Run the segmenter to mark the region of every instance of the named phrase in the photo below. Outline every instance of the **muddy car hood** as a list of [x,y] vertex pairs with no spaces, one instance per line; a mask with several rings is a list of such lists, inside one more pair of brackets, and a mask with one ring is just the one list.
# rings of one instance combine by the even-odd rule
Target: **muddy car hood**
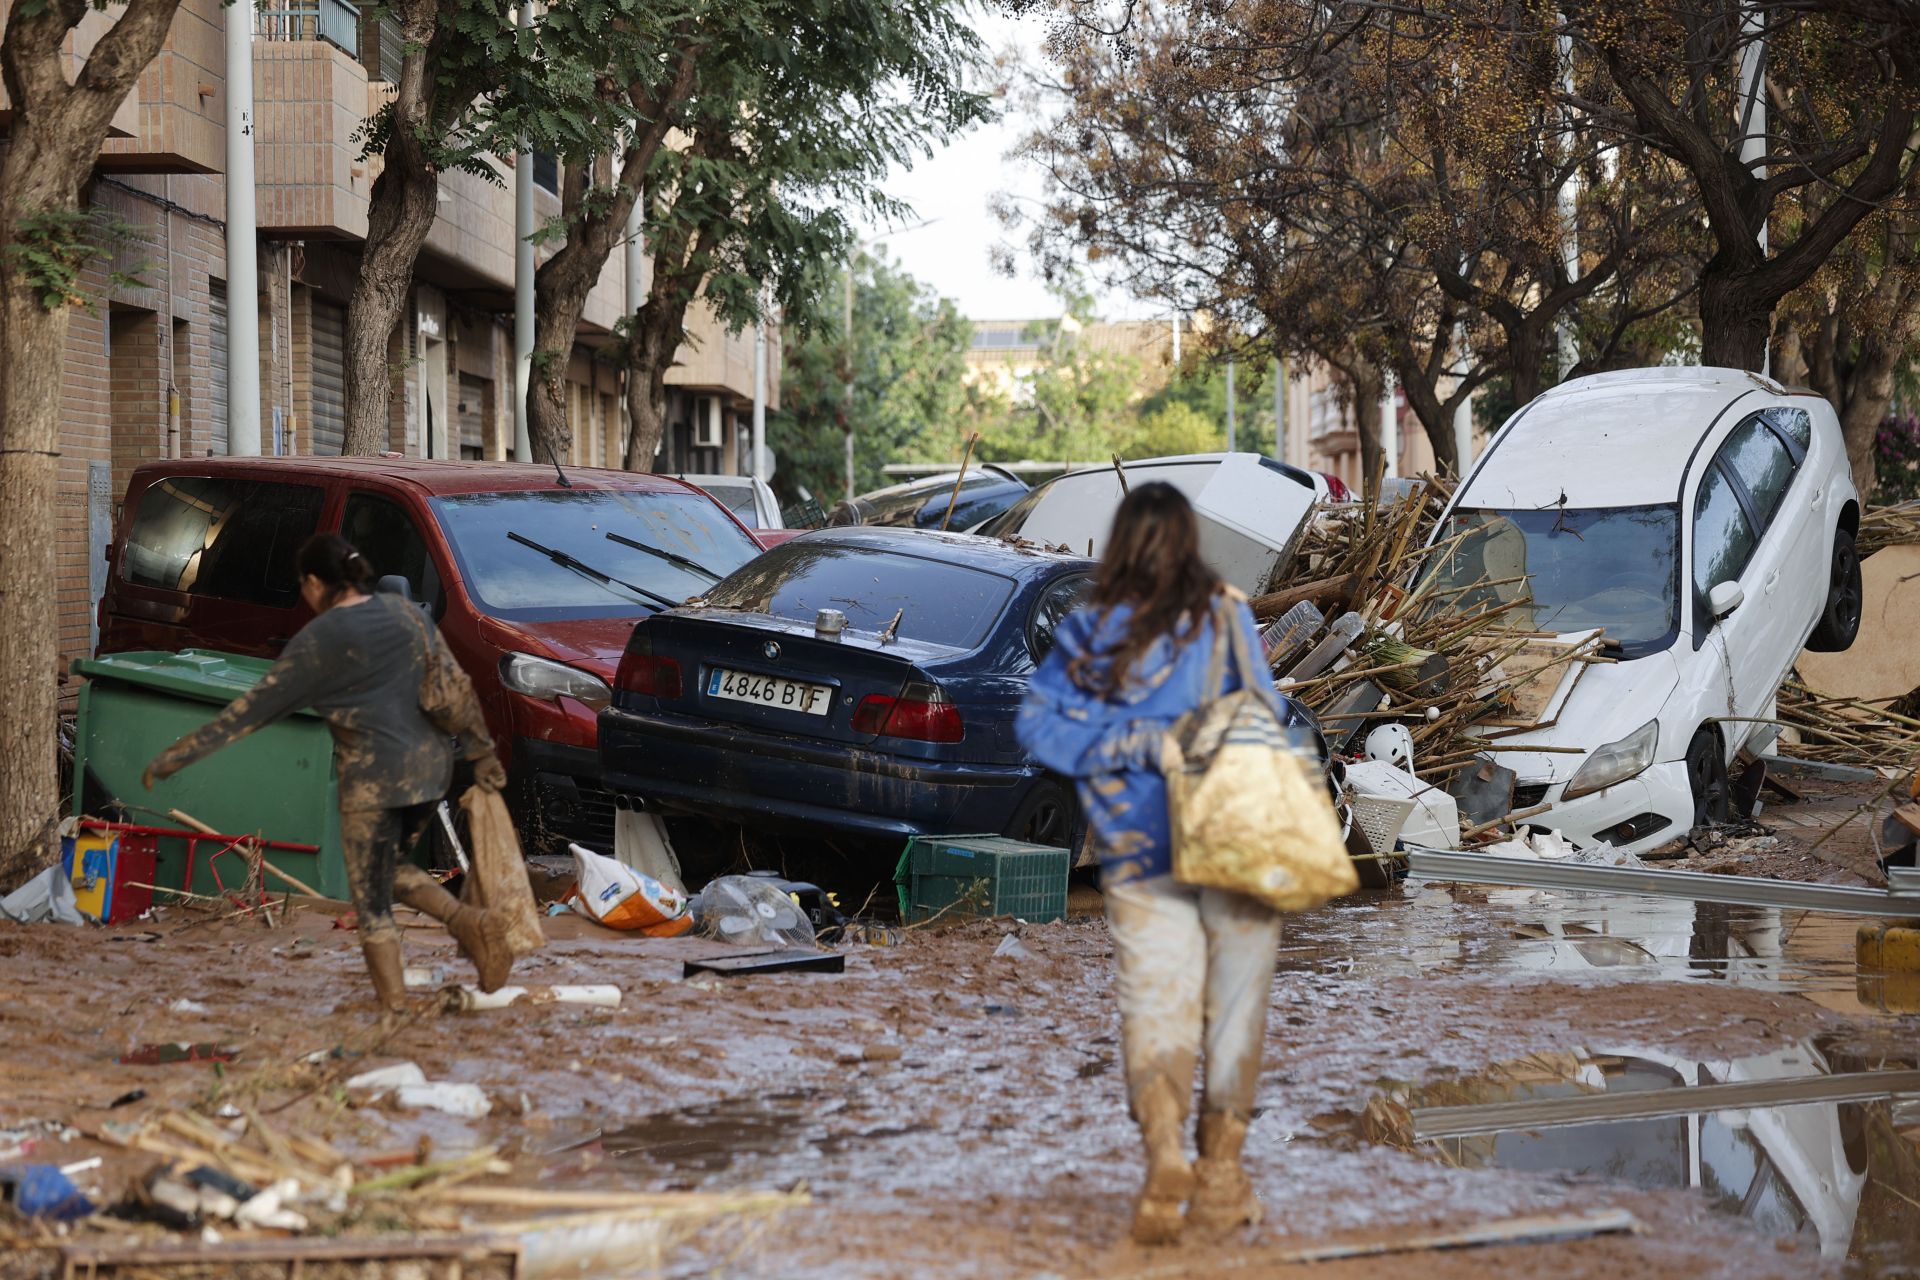
[[514,645],[525,651],[553,658],[610,680],[614,674],[632,631],[639,619],[632,617],[610,617],[501,624],[508,636],[524,638],[525,642]]
[[[1498,738],[1500,746],[1512,748],[1531,746],[1555,748],[1551,751],[1503,750],[1495,754],[1496,762],[1515,770],[1521,781],[1558,781],[1570,778],[1591,751],[1626,736],[1658,716],[1676,688],[1680,667],[1671,649],[1632,660],[1585,666],[1552,723],[1537,729]],[[1661,758],[1669,755],[1663,740]]]

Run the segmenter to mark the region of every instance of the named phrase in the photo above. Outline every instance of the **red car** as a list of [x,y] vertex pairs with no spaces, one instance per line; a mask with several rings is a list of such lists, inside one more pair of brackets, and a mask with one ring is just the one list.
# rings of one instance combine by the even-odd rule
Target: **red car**
[[511,800],[524,837],[534,847],[570,839],[610,850],[615,806],[600,780],[596,721],[635,620],[693,597],[761,552],[761,546],[727,510],[693,485],[653,474],[504,463],[307,457],[182,459],[146,464],[132,474],[109,557],[108,585],[99,607],[99,652],[203,648],[272,658],[308,619],[293,570],[295,550],[313,532],[338,531],[368,556],[377,574],[403,577],[412,598],[429,606],[448,644],[472,677],[513,780]]

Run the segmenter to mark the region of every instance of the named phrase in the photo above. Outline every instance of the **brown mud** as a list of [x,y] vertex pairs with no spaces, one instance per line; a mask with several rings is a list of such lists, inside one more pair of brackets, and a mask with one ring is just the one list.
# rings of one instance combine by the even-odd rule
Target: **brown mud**
[[[1849,1229],[1730,1211],[1710,1186],[1657,1186],[1580,1162],[1465,1160],[1361,1122],[1390,1104],[1414,1112],[1449,1087],[1472,1099],[1476,1080],[1510,1081],[1515,1062],[1575,1062],[1571,1077],[1634,1057],[1706,1064],[1812,1052],[1832,1072],[1915,1060],[1920,1022],[1861,1001],[1852,968],[1853,921],[1835,917],[1430,884],[1357,896],[1287,923],[1247,1161],[1268,1220],[1235,1239],[1148,1250],[1124,1242],[1141,1160],[1123,1097],[1107,933],[1097,916],[1043,926],[985,922],[912,930],[900,947],[852,949],[844,974],[680,980],[683,960],[729,950],[697,939],[639,940],[571,919],[547,920],[551,943],[514,973],[524,983],[615,983],[626,995],[618,1010],[552,1004],[422,1018],[378,1044],[355,935],[308,911],[274,931],[255,924],[201,924],[177,909],[156,923],[103,929],[0,926],[0,1130],[55,1119],[83,1132],[73,1143],[45,1142],[29,1158],[63,1163],[102,1154],[86,1185],[111,1200],[154,1161],[83,1135],[169,1107],[257,1106],[281,1128],[313,1132],[358,1158],[431,1148],[437,1159],[498,1142],[524,1186],[647,1190],[806,1186],[814,1203],[780,1217],[743,1252],[724,1223],[685,1248],[672,1274],[815,1277],[1188,1277],[1273,1274],[1279,1252],[1331,1240],[1394,1239],[1521,1216],[1624,1207],[1642,1224],[1638,1234],[1320,1264],[1314,1275],[1414,1278],[1507,1274],[1563,1277],[1893,1275],[1920,1262],[1920,1217],[1900,1216],[1910,1182],[1871,1183],[1851,1200],[1862,1246],[1851,1263]],[[352,1073],[406,1058],[432,1079],[480,1084],[494,1105],[483,1121],[355,1103],[338,1084]],[[225,1045],[235,1062],[117,1063],[143,1045],[174,1041]],[[438,929],[407,927],[408,964],[472,976]],[[1889,1110],[1869,1135],[1895,1163],[1920,1151],[1920,1117]],[[1028,958],[992,955],[1007,930],[1017,930]],[[147,1096],[111,1112],[104,1107],[136,1089]]]

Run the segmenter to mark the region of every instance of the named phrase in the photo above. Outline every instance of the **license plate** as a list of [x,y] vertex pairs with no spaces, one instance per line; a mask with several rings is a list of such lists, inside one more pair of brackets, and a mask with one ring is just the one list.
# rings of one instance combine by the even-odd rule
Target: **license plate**
[[817,715],[826,715],[831,707],[832,687],[720,668],[710,671],[707,689],[708,696]]

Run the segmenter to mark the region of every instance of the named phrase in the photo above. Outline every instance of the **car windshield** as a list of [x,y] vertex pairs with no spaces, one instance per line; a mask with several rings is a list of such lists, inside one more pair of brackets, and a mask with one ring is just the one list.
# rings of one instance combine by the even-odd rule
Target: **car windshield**
[[1420,593],[1433,605],[1464,615],[1478,614],[1497,604],[1521,602],[1504,617],[1509,626],[1563,634],[1600,629],[1630,657],[1656,652],[1670,644],[1678,625],[1678,512],[1673,504],[1615,508],[1518,510],[1471,509],[1454,512],[1444,533],[1437,559],[1429,568]]
[[[706,496],[682,491],[654,492],[578,488],[469,494],[436,498],[431,505],[454,550],[469,594],[483,611],[502,618],[541,619],[634,615],[698,594],[714,581],[689,566],[706,566],[715,577],[729,574],[759,553],[759,546]],[[687,564],[617,541],[610,534],[685,560]]]
[[732,484],[707,483],[701,485],[711,496],[723,504],[745,525],[750,528],[758,527],[758,521],[753,487],[748,483]]
[[810,624],[823,607],[843,612],[850,627],[871,632],[883,632],[898,614],[897,636],[962,649],[972,649],[986,637],[1014,593],[1014,580],[996,573],[946,561],[807,538],[792,541],[775,548],[707,592],[705,600],[712,607],[760,613]]

